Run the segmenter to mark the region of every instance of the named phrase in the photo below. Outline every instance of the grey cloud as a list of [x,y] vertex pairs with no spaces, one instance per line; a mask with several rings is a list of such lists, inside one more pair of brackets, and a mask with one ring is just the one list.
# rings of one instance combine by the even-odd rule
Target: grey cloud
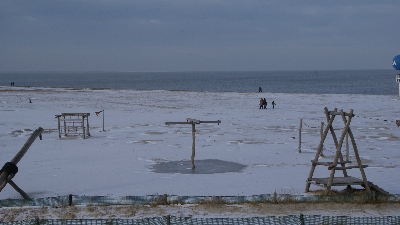
[[[297,69],[339,69],[390,68],[389,60],[400,51],[392,46],[400,37],[400,32],[393,24],[399,20],[398,9],[400,5],[398,1],[334,1],[214,0],[137,0],[133,1],[89,0],[68,0],[14,1],[0,0],[0,71],[13,70],[110,70],[169,71],[192,70],[242,70]],[[359,58],[372,61],[360,63]]]

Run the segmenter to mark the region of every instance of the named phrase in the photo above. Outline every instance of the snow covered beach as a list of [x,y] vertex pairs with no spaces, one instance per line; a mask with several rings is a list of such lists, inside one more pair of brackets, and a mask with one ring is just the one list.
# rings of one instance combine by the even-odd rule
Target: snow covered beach
[[[399,117],[399,96],[371,95],[331,95],[309,94],[257,93],[157,91],[105,90],[41,88],[0,87],[1,102],[0,107],[0,128],[1,164],[11,160],[34,130],[42,126],[45,130],[42,140],[36,140],[18,165],[19,171],[13,180],[32,198],[66,195],[108,195],[121,196],[134,195],[139,196],[157,194],[206,196],[254,195],[268,193],[303,194],[313,158],[320,140],[319,127],[321,122],[326,122],[324,107],[342,109],[347,112],[352,108],[356,116],[352,119],[351,126],[363,163],[369,166],[365,171],[367,179],[392,194],[400,194],[400,189],[398,185],[400,152],[398,151],[400,131],[395,122]],[[190,161],[192,142],[191,125],[164,125],[169,121],[186,121],[186,117],[205,121],[221,120],[221,124],[196,124],[196,161],[212,159],[244,165],[243,169],[237,172],[197,173],[161,173],[154,170],[156,163]],[[91,137],[87,138],[58,138],[56,115],[65,112],[79,112],[92,113],[89,117]],[[6,186],[0,194],[0,199],[22,198],[12,187]],[[324,153],[328,158],[333,156],[334,149],[332,137],[328,134]],[[298,153],[298,129],[301,118],[304,123],[302,133],[302,153]],[[314,177],[328,177],[330,172],[324,167],[317,167]],[[261,97],[267,99],[268,109],[258,109],[258,102]],[[332,124],[336,130],[345,125],[338,119]],[[348,170],[350,176],[360,177],[360,170]],[[104,109],[104,132],[102,115],[94,113]],[[311,184],[311,190],[324,189]],[[277,104],[273,110],[270,104],[273,100]],[[195,168],[201,170],[201,163]]]

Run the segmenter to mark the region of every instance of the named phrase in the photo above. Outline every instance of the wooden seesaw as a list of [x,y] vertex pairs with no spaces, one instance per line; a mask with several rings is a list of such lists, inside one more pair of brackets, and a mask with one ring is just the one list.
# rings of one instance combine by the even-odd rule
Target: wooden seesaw
[[20,161],[37,137],[42,135],[43,130],[44,129],[40,127],[34,131],[21,149],[10,162],[6,162],[5,164],[0,171],[0,193],[7,184],[9,184],[18,192],[20,193],[23,198],[27,200],[31,200],[31,198],[20,188],[12,181],[12,179],[18,171],[17,163]]

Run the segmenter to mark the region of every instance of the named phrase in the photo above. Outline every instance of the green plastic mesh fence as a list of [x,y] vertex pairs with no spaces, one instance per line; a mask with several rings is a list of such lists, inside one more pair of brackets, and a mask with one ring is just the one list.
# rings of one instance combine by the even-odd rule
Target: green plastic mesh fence
[[136,219],[35,219],[16,222],[0,222],[0,225],[271,225],[276,225],[280,224],[285,225],[289,225],[293,224],[300,225],[313,225],[317,224],[324,225],[328,225],[332,224],[339,225],[354,225],[358,224],[369,225],[393,225],[400,224],[400,216],[367,217],[330,216],[289,215],[291,216],[274,216],[262,217],[240,218],[202,218],[180,217],[169,216],[161,217],[156,217]]

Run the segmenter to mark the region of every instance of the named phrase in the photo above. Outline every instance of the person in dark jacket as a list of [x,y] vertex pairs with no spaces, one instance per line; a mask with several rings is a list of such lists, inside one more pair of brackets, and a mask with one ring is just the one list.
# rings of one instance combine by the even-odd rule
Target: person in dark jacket
[[272,102],[273,110],[274,108],[274,107],[276,104],[273,100]]
[[267,106],[267,102],[265,98],[263,100],[264,109],[266,109]]

